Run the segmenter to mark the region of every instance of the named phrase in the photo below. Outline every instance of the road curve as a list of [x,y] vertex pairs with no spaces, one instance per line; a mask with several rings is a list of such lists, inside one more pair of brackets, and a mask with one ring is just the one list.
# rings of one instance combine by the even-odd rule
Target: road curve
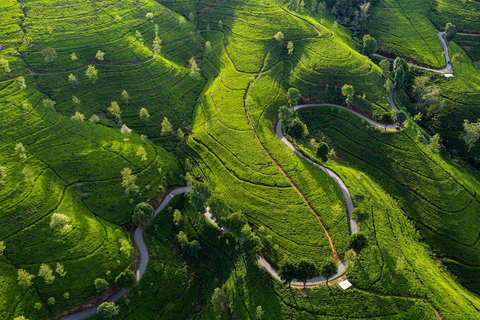
[[[445,67],[440,69],[436,69],[427,67],[420,66],[412,63],[409,63],[411,66],[428,71],[430,71],[438,73],[449,73],[453,72],[453,68],[452,67],[448,49],[448,45],[444,37],[445,33],[446,32],[443,32],[437,31],[437,35],[441,42],[444,54],[445,62]],[[372,55],[379,58],[386,59],[392,61],[395,59],[388,57],[387,57],[380,54],[374,54]]]
[[[137,282],[141,280],[145,273],[148,265],[149,257],[148,248],[144,240],[144,230],[141,228],[136,228],[134,236],[134,240],[139,253],[140,263],[137,272],[136,271]],[[153,215],[153,218],[167,206],[173,198],[177,195],[188,193],[190,192],[190,187],[182,187],[173,190],[168,194],[166,196],[160,205],[155,211]],[[98,307],[102,302],[97,305],[93,307],[77,313],[68,316],[63,319],[65,320],[81,320],[94,315],[97,313]],[[128,289],[122,288],[116,293],[112,296],[108,298],[105,302],[114,302],[118,300],[123,296],[128,293]]]

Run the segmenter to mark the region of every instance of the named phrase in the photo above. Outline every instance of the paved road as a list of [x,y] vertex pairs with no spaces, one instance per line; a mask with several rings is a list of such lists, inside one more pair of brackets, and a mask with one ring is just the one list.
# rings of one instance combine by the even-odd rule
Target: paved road
[[[341,178],[331,170],[318,163],[313,161],[307,157],[300,151],[284,136],[280,120],[276,127],[276,133],[283,142],[293,151],[298,155],[333,178],[339,187],[344,197],[347,207],[347,212],[349,221],[350,233],[353,234],[358,232],[358,224],[352,217],[352,212],[354,208],[352,199],[347,187]],[[147,269],[149,258],[148,248],[144,240],[144,232],[142,228],[137,228],[134,235],[134,239],[139,252],[140,264],[136,274],[137,281],[141,280]],[[384,125],[369,118],[359,113],[340,105],[332,104],[305,104],[292,107],[292,111],[308,107],[313,107],[326,106],[340,108],[352,113],[363,119],[373,126],[390,130],[395,130],[397,125]],[[435,69],[412,65],[425,70],[443,73],[453,72],[448,51],[447,43],[444,38],[444,32],[436,32],[442,43],[446,65],[443,69]],[[191,192],[189,187],[181,187],[170,192],[155,211],[153,217],[154,217],[168,205],[174,196]],[[64,318],[64,320],[82,320],[97,313],[98,305],[91,308]],[[259,266],[263,268],[275,278],[280,280],[277,270],[268,262],[264,258],[260,257],[257,262]],[[319,276],[311,279],[306,282],[306,286],[314,286],[326,282],[325,278]],[[123,288],[114,295],[107,299],[107,303],[116,301],[129,292]],[[345,274],[345,260],[338,267],[338,273],[328,280],[333,280],[340,277]],[[394,110],[399,111],[393,99],[394,91],[393,87],[389,94],[389,102]],[[213,224],[219,227],[207,209],[204,217]],[[300,286],[304,283],[294,280],[291,285]],[[375,56],[392,60],[394,59],[375,54]],[[226,227],[222,228],[226,231],[229,231]]]
[[[137,282],[141,280],[144,275],[148,265],[149,257],[148,248],[144,240],[144,232],[142,228],[137,228],[134,235],[134,240],[139,253],[140,263],[139,267],[136,274]],[[173,190],[166,196],[160,205],[155,211],[153,217],[154,217],[166,207],[170,202],[174,196],[182,194],[189,193],[191,188],[187,187],[182,187]],[[66,317],[64,320],[81,320],[96,314],[99,305],[72,315]],[[105,301],[110,302],[115,302],[123,296],[128,293],[128,289],[123,288]]]
[[[440,73],[449,73],[453,72],[453,68],[452,67],[448,49],[448,45],[444,37],[445,32],[443,32],[437,31],[437,35],[439,38],[441,42],[444,54],[445,62],[445,67],[440,69],[437,69],[426,67],[421,66],[410,63],[409,65],[411,65],[417,68],[429,71]],[[374,54],[372,55],[379,58],[386,59],[392,61],[395,59],[378,54]]]

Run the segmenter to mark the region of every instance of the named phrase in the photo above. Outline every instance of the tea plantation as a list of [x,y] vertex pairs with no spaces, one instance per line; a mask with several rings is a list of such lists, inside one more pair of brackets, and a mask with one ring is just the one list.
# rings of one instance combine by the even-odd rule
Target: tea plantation
[[[47,319],[425,319],[480,319],[480,190],[479,159],[480,32],[478,2],[413,0],[362,2],[354,0],[3,0],[0,4],[0,319],[24,320]],[[347,279],[352,286],[345,290],[338,285]]]

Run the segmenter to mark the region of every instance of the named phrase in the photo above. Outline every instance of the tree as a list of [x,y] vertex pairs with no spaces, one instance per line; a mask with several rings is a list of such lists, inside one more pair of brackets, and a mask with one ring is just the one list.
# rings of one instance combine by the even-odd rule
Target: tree
[[179,23],[181,27],[182,31],[184,29],[186,25],[186,21],[185,17],[181,16],[179,18]]
[[110,107],[107,108],[107,111],[114,116],[115,116],[116,119],[119,120],[121,119],[122,110],[120,109],[119,105],[116,101],[112,101]]
[[55,50],[55,49],[49,47],[42,50],[41,53],[44,57],[45,58],[44,61],[47,62],[51,63],[57,58],[57,54]]
[[294,43],[291,41],[290,40],[287,44],[287,49],[288,55],[292,55],[294,50]]
[[74,95],[72,97],[72,104],[75,106],[80,106],[81,104],[81,100],[77,97]]
[[431,151],[438,154],[440,151],[441,146],[440,141],[440,135],[437,133],[430,138],[429,144],[428,146]]
[[0,67],[3,69],[4,73],[10,73],[11,71],[11,70],[9,66],[9,61],[3,57],[0,57]]
[[54,213],[51,218],[50,227],[54,230],[58,231],[65,234],[71,231],[73,227],[68,223],[70,222],[70,218],[64,214],[60,213]]
[[392,123],[394,118],[393,119],[392,112],[388,111],[386,111],[382,113],[380,117],[380,122],[384,124],[385,126],[385,131],[387,127],[387,125]]
[[124,124],[123,124],[120,130],[121,133],[124,137],[124,141],[128,141],[129,139],[130,134],[132,133],[132,129],[131,129]]
[[12,320],[29,320],[23,316],[17,316],[19,317],[16,317]]
[[206,41],[205,44],[205,54],[209,54],[212,50],[212,45],[210,41]]
[[125,168],[121,171],[122,181],[122,186],[125,190],[125,194],[129,195],[132,193],[138,193],[140,190],[140,186],[139,188],[136,184],[137,175],[132,174],[132,170],[129,168]]
[[98,50],[95,56],[98,61],[104,61],[105,52],[103,52],[99,50]]
[[172,124],[170,122],[167,117],[164,117],[161,126],[161,135],[165,136],[166,135],[170,135],[174,133]]
[[341,90],[342,91],[342,95],[346,97],[345,101],[349,106],[353,101],[353,99],[355,91],[353,86],[352,85],[344,84]]
[[18,154],[21,159],[25,159],[26,157],[26,150],[23,144],[23,143],[20,142],[16,144],[14,149],[17,154]]
[[51,297],[47,299],[47,304],[51,306],[55,305],[56,301],[57,300],[53,297]]
[[100,278],[96,278],[98,279],[95,279],[94,283],[97,293],[102,293],[106,291],[109,287],[109,283],[104,279]]
[[115,283],[118,287],[130,289],[134,287],[136,283],[137,282],[135,273],[134,273],[130,270],[125,270],[116,277],[115,282]]
[[296,263],[290,258],[285,258],[280,264],[278,273],[280,278],[282,281],[290,286],[291,282],[295,279],[296,271]]
[[202,183],[196,183],[191,187],[191,191],[188,197],[190,202],[198,213],[203,214],[205,213],[208,200],[211,196],[211,192],[207,185]]
[[146,162],[148,158],[147,155],[147,153],[144,147],[143,146],[139,146],[136,154],[140,159],[142,162]]
[[0,256],[1,256],[3,255],[6,248],[6,247],[3,241],[0,241]]
[[397,57],[394,61],[393,69],[394,73],[394,75],[395,87],[399,89],[404,87],[405,84],[408,77],[408,66],[404,59]]
[[76,54],[77,53],[71,53],[70,57],[72,61],[74,61],[78,60],[78,58]]
[[48,98],[44,99],[43,98],[42,102],[45,108],[49,110],[55,111],[55,108],[56,102]]
[[19,269],[17,272],[17,276],[18,276],[17,280],[19,285],[24,288],[30,288],[31,284],[32,284],[32,280],[35,276],[30,274],[26,271],[22,269]]
[[374,38],[367,34],[363,36],[363,54],[364,54],[369,57],[370,57],[374,54],[378,47],[378,43],[377,42]]
[[294,139],[294,140],[299,141],[303,139],[308,135],[308,131],[305,125],[297,116],[296,118],[295,118],[291,121],[289,125],[286,126],[285,131],[288,135]]
[[277,41],[279,43],[283,43],[285,37],[283,33],[283,32],[280,31],[278,32],[274,35],[274,37]]
[[85,116],[81,113],[77,111],[71,118],[71,120],[77,123],[83,123],[85,119]]
[[215,288],[213,295],[212,293],[211,301],[212,305],[218,310],[220,310],[222,309],[224,304],[227,300],[227,297],[225,291],[221,288]]
[[139,116],[143,121],[147,122],[150,117],[148,110],[146,108],[142,107],[139,112]]
[[154,211],[153,207],[149,204],[145,202],[140,203],[135,206],[132,216],[132,220],[134,224],[141,228],[145,229],[152,218],[154,213]]
[[26,89],[27,85],[26,84],[25,78],[22,76],[20,76],[16,78],[16,83],[19,85],[22,90]]
[[128,92],[125,90],[123,90],[121,94],[122,98],[122,99],[125,103],[126,104],[128,105],[130,100],[130,96]]
[[480,137],[480,118],[476,123],[472,123],[467,120],[464,120],[464,132],[461,137],[464,141],[468,149],[468,153],[469,153]]
[[65,272],[63,264],[57,263],[56,266],[56,273],[60,275],[61,277],[65,277],[66,276],[66,272]]
[[44,278],[45,283],[48,284],[52,284],[55,279],[55,277],[51,268],[47,264],[43,263],[40,267],[38,274],[38,276]]
[[396,112],[395,117],[395,121],[398,126],[403,127],[407,119],[407,115],[404,111],[400,110],[401,111]]
[[[261,251],[262,247],[262,243],[259,237],[253,232],[249,232],[249,233],[245,238],[241,244],[241,248],[243,252],[244,253],[245,253],[247,257],[252,258],[254,257]],[[248,226],[247,222],[244,224]]]
[[301,95],[298,89],[292,87],[288,89],[287,94],[287,98],[289,106],[292,107],[296,106],[298,102],[301,98]]
[[161,45],[162,41],[158,35],[156,35],[153,41],[152,48],[153,51],[153,55],[156,56],[160,53],[162,47]]
[[390,74],[390,69],[391,65],[390,61],[384,59],[379,62],[379,67],[381,68],[383,76],[387,78],[388,78]]
[[120,313],[120,308],[113,302],[104,302],[98,307],[97,312],[103,319],[111,319]]
[[100,120],[100,118],[96,115],[92,115],[89,119],[90,122],[94,123],[98,123]]
[[93,65],[89,65],[85,73],[86,77],[93,83],[97,83],[96,82],[98,79],[98,70]]
[[350,241],[348,248],[351,249],[352,249],[357,253],[359,253],[362,249],[366,247],[368,243],[368,241],[366,237],[363,233],[356,233],[351,236]]
[[261,305],[257,306],[255,313],[255,319],[259,320],[263,318],[264,312],[261,306],[259,306]]
[[338,268],[333,258],[329,258],[331,259],[326,259],[321,266],[319,272],[320,270],[320,275],[322,276],[326,279],[326,283],[328,284],[328,280],[332,277],[337,274],[338,270]]
[[133,248],[130,242],[126,239],[121,239],[119,242],[120,246],[119,250],[121,254],[129,258],[131,256],[133,249]]
[[145,13],[147,14],[145,15],[147,19],[152,20],[154,18],[154,14],[151,12],[147,12],[149,13]]
[[77,78],[72,74],[70,74],[68,77],[68,81],[72,86],[73,89],[78,83],[78,81]]
[[223,29],[223,22],[224,21],[220,20],[219,19],[218,24],[219,29]]
[[287,126],[292,120],[293,120],[294,116],[293,112],[287,107],[285,106],[281,106],[279,110],[279,118],[283,125]]
[[316,275],[318,271],[316,267],[312,262],[305,260],[301,260],[298,264],[296,269],[296,278],[302,282],[303,282],[305,288],[306,283],[308,280]]
[[455,39],[457,35],[457,31],[456,26],[449,22],[446,24],[445,31],[445,37],[448,42],[449,42]]
[[200,79],[200,69],[197,64],[193,56],[189,61],[190,69],[190,76],[191,76],[196,79]]
[[330,149],[327,143],[323,142],[320,142],[316,150],[316,156],[321,159],[322,162],[324,163],[328,161],[328,154],[330,151]]
[[177,138],[181,140],[182,139],[183,139],[185,135],[183,131],[179,128],[177,130],[176,136],[177,134]]
[[182,216],[181,212],[177,209],[173,212],[173,220],[176,226],[179,226],[182,220]]

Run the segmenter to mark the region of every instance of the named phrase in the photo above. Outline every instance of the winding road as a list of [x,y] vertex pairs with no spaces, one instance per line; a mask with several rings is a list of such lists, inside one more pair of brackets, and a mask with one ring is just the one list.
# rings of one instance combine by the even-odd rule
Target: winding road
[[[452,73],[453,71],[449,54],[448,49],[448,45],[444,37],[445,33],[446,32],[443,32],[437,31],[437,35],[441,42],[444,54],[445,63],[445,67],[440,69],[436,69],[417,65],[412,63],[409,63],[411,66],[428,71],[440,73]],[[372,55],[379,58],[386,59],[392,61],[394,61],[394,59],[389,57],[384,56],[380,54],[374,54]]]
[[[350,233],[353,234],[358,232],[358,223],[351,217],[354,207],[352,199],[347,187],[343,181],[335,172],[312,160],[306,156],[299,150],[283,135],[282,124],[279,120],[276,126],[276,134],[287,147],[299,156],[324,172],[334,180],[339,187],[343,195],[346,202]],[[140,262],[136,274],[137,282],[142,279],[147,269],[149,258],[148,248],[144,240],[144,230],[140,228],[136,228],[134,235],[134,239],[139,255]],[[313,107],[333,107],[342,109],[354,114],[374,126],[380,128],[388,130],[396,130],[396,125],[391,124],[386,126],[342,105],[330,104],[303,104],[291,108],[292,111]],[[443,69],[436,69],[409,64],[418,68],[439,73],[448,73],[453,71],[448,50],[448,46],[444,38],[444,32],[436,32],[442,44],[446,65]],[[185,194],[190,192],[190,187],[180,187],[169,192],[154,213],[153,218],[165,208],[176,195]],[[65,317],[64,320],[81,320],[96,314],[100,302],[98,305],[77,313]],[[257,260],[259,266],[275,278],[281,281],[278,270],[262,257]],[[114,302],[129,293],[127,289],[123,288],[105,301],[109,302]],[[308,280],[305,286],[316,286],[328,281],[323,277],[319,276]],[[344,260],[338,266],[338,273],[327,280],[333,280],[343,276],[346,272]],[[394,101],[394,88],[392,87],[388,99],[393,110],[399,111]],[[220,228],[208,210],[205,214],[206,219],[211,223]],[[303,282],[295,280],[291,283],[294,286],[304,286]],[[394,59],[377,54],[373,56],[390,60]],[[228,229],[222,228],[227,231]]]

